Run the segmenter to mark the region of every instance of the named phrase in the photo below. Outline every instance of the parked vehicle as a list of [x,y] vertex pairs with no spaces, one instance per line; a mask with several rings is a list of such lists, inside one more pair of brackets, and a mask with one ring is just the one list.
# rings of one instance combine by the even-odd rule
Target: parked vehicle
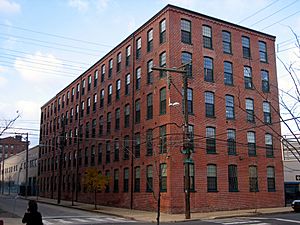
[[295,212],[300,212],[300,200],[294,200],[291,205]]

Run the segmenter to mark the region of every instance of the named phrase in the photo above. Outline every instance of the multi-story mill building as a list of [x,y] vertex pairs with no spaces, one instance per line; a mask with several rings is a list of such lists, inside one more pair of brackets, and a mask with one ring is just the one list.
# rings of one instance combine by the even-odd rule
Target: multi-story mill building
[[[60,153],[63,152],[62,169],[62,198],[86,202],[93,202],[91,195],[87,193],[82,184],[82,179],[86,169],[95,166],[101,173],[110,177],[110,181],[105,191],[97,193],[97,200],[99,204],[147,210],[155,210],[158,190],[162,192],[161,209],[166,212],[175,213],[184,211],[185,204],[184,189],[184,160],[186,156],[182,154],[183,137],[182,74],[171,72],[153,71],[152,66],[176,68],[191,61],[191,65],[187,67],[188,89],[189,136],[193,152],[191,156],[193,162],[190,166],[191,211],[206,211],[280,206],[284,205],[282,154],[281,153],[278,96],[274,42],[276,37],[267,34],[171,5],[164,8],[45,104],[41,109],[41,126],[39,168],[39,177],[40,195],[57,199]],[[60,135],[66,137],[65,145],[58,144]]]

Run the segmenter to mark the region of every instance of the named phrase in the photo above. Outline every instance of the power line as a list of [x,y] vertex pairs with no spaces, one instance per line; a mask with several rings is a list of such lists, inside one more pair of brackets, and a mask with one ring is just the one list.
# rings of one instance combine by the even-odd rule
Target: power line
[[239,24],[254,16],[255,15],[269,7],[279,1],[280,0],[277,0],[270,3],[270,4],[261,9],[250,15],[238,22],[238,24]]
[[267,19],[281,11],[296,3],[298,0],[295,0],[295,1],[289,4],[273,13],[254,23],[249,26],[253,26],[265,20],[266,19]]
[[114,47],[109,45],[93,42],[87,41],[73,38],[60,35],[56,34],[48,33],[34,30],[20,27],[11,25],[4,24],[0,23],[0,27],[1,26],[7,27],[15,29],[29,32],[34,33],[42,34],[43,35],[50,36],[63,39],[70,40],[77,42],[79,42],[94,45],[105,47],[110,47],[108,48]]
[[260,30],[264,30],[272,26],[285,20],[299,13],[300,11],[300,10],[296,12],[278,21],[270,25],[265,27],[262,29]]

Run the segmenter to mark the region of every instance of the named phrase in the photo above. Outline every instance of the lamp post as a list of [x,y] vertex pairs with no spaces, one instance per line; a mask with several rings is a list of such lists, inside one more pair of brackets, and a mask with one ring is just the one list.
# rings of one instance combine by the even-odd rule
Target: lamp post
[[[191,155],[191,151],[189,143],[188,126],[188,101],[187,97],[188,83],[188,71],[187,66],[191,64],[191,62],[189,62],[177,68],[156,67],[152,67],[152,70],[164,71],[169,72],[173,72],[182,74],[183,82],[183,92],[184,114],[184,120],[183,141],[183,148],[182,153],[186,156],[184,162],[184,171],[185,177],[184,181],[185,199],[185,216],[186,220],[191,218],[190,209],[190,173],[189,166],[192,162]],[[168,79],[170,79],[169,76]]]

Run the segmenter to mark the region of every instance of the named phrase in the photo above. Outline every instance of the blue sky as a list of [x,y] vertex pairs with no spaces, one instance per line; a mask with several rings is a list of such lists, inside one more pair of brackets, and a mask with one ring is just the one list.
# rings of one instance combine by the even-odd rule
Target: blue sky
[[[172,4],[258,30],[277,36],[277,42],[279,49],[278,56],[286,62],[294,62],[297,58],[297,49],[294,44],[293,35],[289,27],[293,28],[296,33],[300,35],[300,0],[252,0],[250,5],[247,0],[141,0],[55,0],[48,1],[36,0],[0,0],[0,127],[5,126],[5,121],[15,117],[17,109],[21,114],[21,118],[15,123],[14,127],[24,129],[13,129],[9,132],[29,132],[32,145],[38,144],[38,133],[40,114],[40,107],[56,94],[60,90],[67,85],[131,33],[150,18],[167,4]],[[287,90],[290,83],[279,61],[277,65],[280,88]]]

